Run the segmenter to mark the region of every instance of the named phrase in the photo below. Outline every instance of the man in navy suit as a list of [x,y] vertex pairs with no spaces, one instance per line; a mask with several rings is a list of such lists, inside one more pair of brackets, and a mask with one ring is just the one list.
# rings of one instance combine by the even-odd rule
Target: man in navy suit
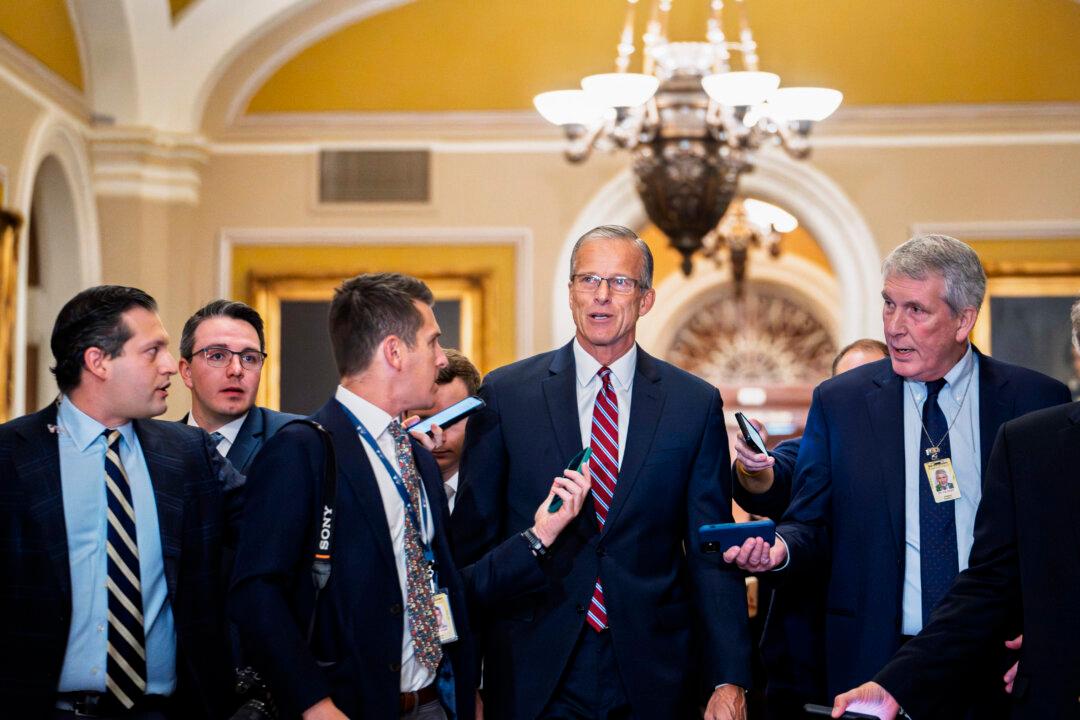
[[207,434],[179,424],[148,419],[165,411],[170,377],[178,371],[152,297],[138,289],[105,285],[78,293],[58,314],[51,340],[59,398],[45,409],[0,426],[0,647],[0,715],[7,717],[202,718],[223,716],[230,674],[225,659],[224,593],[218,570],[225,524],[225,494],[243,481],[216,452]]
[[[792,502],[772,549],[757,539],[727,551],[724,558],[754,572],[780,568],[787,582],[798,583],[800,576],[828,576],[826,615],[826,667],[828,691],[831,695],[871,679],[908,638],[918,633],[960,570],[966,568],[990,449],[999,427],[1010,418],[1069,400],[1067,388],[1055,379],[984,356],[967,341],[985,294],[985,274],[976,254],[966,244],[943,235],[916,236],[893,251],[883,263],[883,324],[890,357],[825,381],[815,391],[796,467]],[[961,717],[968,711],[981,718],[998,716],[1004,707],[999,678],[1006,665],[1003,658],[987,657],[966,669],[965,692],[956,693],[954,707],[942,709],[943,717]],[[938,467],[947,467],[956,477],[959,497],[935,492],[933,478]]]
[[217,449],[242,473],[246,473],[262,445],[287,422],[300,416],[275,411],[255,405],[266,355],[263,322],[256,310],[241,302],[218,299],[197,310],[186,322],[181,335],[179,370],[181,379],[191,392],[191,412],[182,420],[188,424],[202,428],[217,441]]
[[[246,649],[269,679],[275,697],[287,714],[316,719],[417,717],[473,719],[477,662],[469,621],[470,609],[482,614],[493,600],[539,589],[547,581],[541,566],[544,549],[581,509],[589,480],[576,472],[548,481],[544,506],[536,510],[533,526],[460,573],[451,556],[447,533],[449,511],[438,465],[428,449],[437,447],[443,436],[435,430],[434,440],[410,438],[398,418],[406,409],[433,405],[438,371],[446,365],[429,288],[417,279],[396,274],[369,274],[349,279],[336,292],[330,308],[330,337],[341,380],[334,396],[312,416],[332,437],[337,472],[330,579],[316,599],[309,570],[317,531],[322,527],[325,451],[317,432],[294,422],[270,439],[251,467],[229,608]],[[557,513],[547,513],[547,504],[557,495],[564,503]]]
[[[766,629],[760,649],[766,677],[766,716],[772,720],[786,720],[800,716],[804,704],[822,702],[825,697],[825,674],[821,662],[824,640],[824,577],[811,587],[805,585],[787,593],[775,588],[770,577],[762,576],[759,585],[759,602],[767,608],[767,616],[762,624]],[[736,458],[732,466],[733,494],[736,503],[748,513],[780,521],[791,501],[791,489],[801,438],[791,438],[780,443],[767,454],[759,453],[748,445],[744,437],[736,435],[734,442]],[[887,346],[878,340],[863,338],[848,344],[837,354],[832,363],[832,376],[887,357]],[[768,436],[760,422],[750,419],[766,441]]]
[[549,480],[583,447],[592,448],[593,503],[550,550],[549,585],[541,591],[501,604],[486,614],[483,629],[485,711],[495,718],[678,718],[692,716],[707,697],[707,718],[742,718],[746,714],[742,690],[751,682],[744,578],[701,552],[697,530],[703,524],[731,521],[730,483],[724,482],[730,465],[720,396],[716,388],[640,350],[635,343],[636,322],[653,306],[652,257],[647,245],[628,228],[603,225],[583,235],[572,252],[569,302],[578,332],[569,345],[491,372],[480,392],[488,406],[469,420],[463,457],[461,494],[453,518],[455,553],[466,564],[528,525],[533,506],[546,495]]

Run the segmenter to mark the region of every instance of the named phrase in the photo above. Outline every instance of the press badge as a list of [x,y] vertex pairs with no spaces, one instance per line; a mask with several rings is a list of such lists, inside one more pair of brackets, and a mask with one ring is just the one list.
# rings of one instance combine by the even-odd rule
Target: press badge
[[935,502],[939,503],[959,499],[961,494],[950,458],[943,458],[924,463],[924,468]]
[[444,589],[433,596],[434,609],[436,618],[439,639],[442,644],[447,644],[455,641],[459,639],[446,590]]

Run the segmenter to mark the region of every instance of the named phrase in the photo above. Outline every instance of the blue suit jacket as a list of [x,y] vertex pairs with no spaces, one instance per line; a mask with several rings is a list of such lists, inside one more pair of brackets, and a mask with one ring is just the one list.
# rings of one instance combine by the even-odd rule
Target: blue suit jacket
[[[826,665],[829,696],[870,680],[900,646],[905,543],[905,469],[903,423],[903,379],[894,373],[887,358],[852,370],[824,382],[815,390],[797,464],[792,503],[778,530],[788,544],[791,564],[782,572],[794,578],[800,575],[828,575],[826,619]],[[979,353],[980,444],[984,479],[994,437],[1003,422],[1031,411],[1070,401],[1064,384],[1033,371],[1003,363]]]
[[[338,474],[332,575],[320,598],[311,648],[305,641],[314,596],[310,572],[315,523],[320,516],[324,453],[321,440],[311,428],[297,423],[283,428],[263,447],[250,470],[229,608],[246,650],[270,679],[275,695],[287,713],[297,714],[329,695],[341,711],[353,718],[387,718],[398,717],[402,639],[405,629],[403,605],[390,533],[377,481],[358,435],[336,400],[332,399],[313,416],[333,437]],[[483,605],[500,592],[510,592],[519,584],[527,591],[545,580],[525,541],[516,538],[461,575],[453,565],[447,535],[449,512],[439,469],[432,455],[413,441],[413,453],[431,505],[435,529],[433,548],[441,584],[448,590],[460,640],[443,647],[454,672],[454,696],[457,718],[473,718],[476,658],[467,612],[470,604]]]
[[226,456],[236,469],[242,473],[246,474],[257,454],[268,439],[287,423],[303,416],[280,412],[253,405],[249,412]]
[[[57,436],[48,429],[56,423],[56,405],[0,426],[0,579],[0,666],[0,708],[12,717],[46,717],[53,706],[66,646],[71,614],[71,595],[81,589],[71,587]],[[219,575],[227,493],[243,481],[211,446],[206,433],[170,421],[136,420],[134,424],[153,486],[161,532],[165,575],[177,633],[177,697],[183,717],[221,717],[225,712],[231,672],[227,664],[223,587]]]
[[[595,514],[584,510],[553,544],[548,587],[488,612],[484,629],[485,708],[493,717],[525,720],[539,716],[553,693],[583,626],[596,578],[602,577],[615,655],[636,718],[675,717],[698,699],[693,680],[698,677],[708,689],[724,681],[749,687],[749,645],[743,576],[712,556],[701,555],[696,531],[701,524],[731,521],[728,469],[730,464],[719,391],[703,381],[639,350],[633,386],[628,436],[614,498],[603,532],[599,534]],[[532,525],[533,514],[568,461],[581,447],[572,345],[491,372],[480,392],[488,406],[469,420],[463,454],[462,487],[452,520],[457,557],[469,563],[500,541]]]
[[970,568],[961,574],[918,637],[907,644],[875,679],[890,691],[914,718],[929,717],[956,686],[958,671],[976,658],[999,647],[1012,618],[1022,613],[1024,638],[1019,667],[1010,704],[1013,720],[1080,717],[1080,614],[1077,610],[1077,597],[1080,593],[1080,530],[1076,520],[1080,502],[1080,402],[1036,412],[1003,425],[990,459],[982,502],[977,515]]

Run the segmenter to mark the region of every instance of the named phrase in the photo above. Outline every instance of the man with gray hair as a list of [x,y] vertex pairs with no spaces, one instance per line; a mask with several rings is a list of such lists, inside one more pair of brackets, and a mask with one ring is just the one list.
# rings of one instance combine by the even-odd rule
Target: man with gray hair
[[[1020,664],[1005,677],[1013,703],[1004,705],[1015,720],[1076,717],[1080,658],[1080,616],[1075,611],[1075,598],[1080,592],[1080,557],[1076,552],[1075,518],[1080,510],[1080,494],[1075,469],[1080,466],[1080,402],[1045,409],[1005,423],[998,434],[990,460],[968,569],[961,573],[929,623],[872,681],[835,699],[834,716],[849,708],[873,713],[888,720],[895,718],[901,705],[912,718],[934,717],[959,680],[958,670],[1000,647],[1000,640],[1017,617],[1022,618],[1023,642]],[[1071,311],[1073,345],[1080,350],[1080,304],[1077,300]]]
[[[939,234],[915,237],[896,248],[883,262],[883,326],[890,357],[824,381],[815,391],[795,471],[792,500],[771,549],[758,538],[725,552],[725,559],[751,571],[779,570],[780,581],[827,575],[826,634],[826,675],[829,695],[870,680],[907,639],[918,634],[958,574],[968,566],[976,511],[983,493],[983,481],[993,441],[1002,423],[1023,414],[1069,401],[1068,389],[1061,383],[1036,372],[997,361],[980,353],[969,341],[985,292],[986,276],[976,253],[963,242]],[[966,666],[941,717],[996,717],[1002,714],[1000,675],[1008,663],[989,654]],[[938,490],[933,481],[938,469],[944,468],[956,479],[954,490]],[[974,697],[987,704],[973,712]]]

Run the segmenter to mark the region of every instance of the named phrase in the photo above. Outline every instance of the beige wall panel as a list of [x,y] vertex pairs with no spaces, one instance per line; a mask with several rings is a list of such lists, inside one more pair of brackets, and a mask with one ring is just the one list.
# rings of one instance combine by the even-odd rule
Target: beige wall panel
[[20,180],[19,173],[31,131],[42,112],[41,106],[0,79],[0,164],[7,168],[7,182],[5,192],[5,207],[13,207],[15,189]]

